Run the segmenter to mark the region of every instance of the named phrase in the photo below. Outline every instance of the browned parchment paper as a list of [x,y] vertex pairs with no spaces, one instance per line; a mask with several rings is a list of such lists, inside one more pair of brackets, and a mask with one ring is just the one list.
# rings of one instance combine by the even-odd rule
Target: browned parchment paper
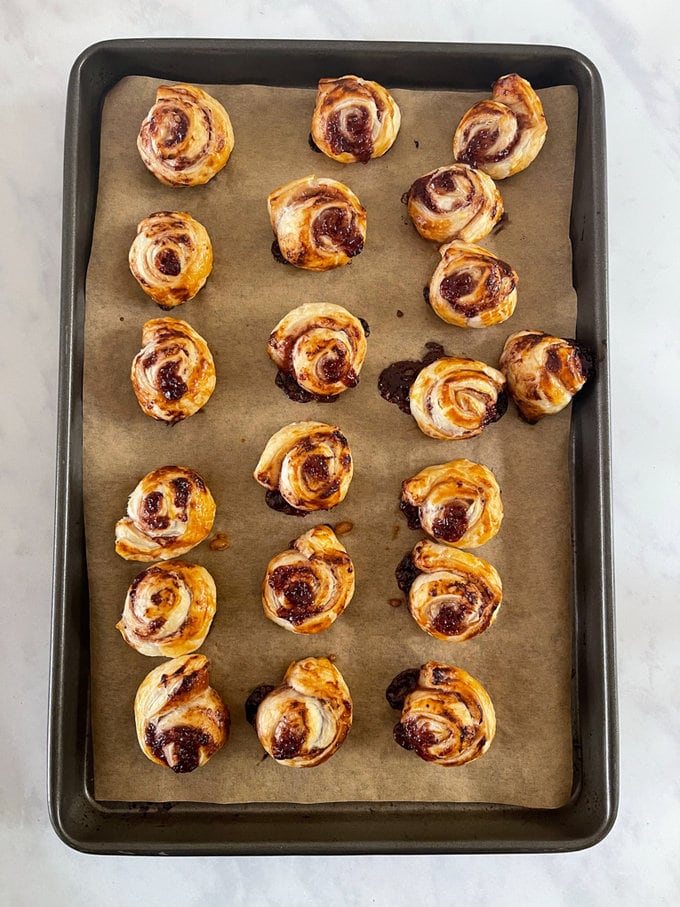
[[[422,291],[439,259],[436,246],[421,239],[409,223],[400,197],[416,177],[451,160],[451,137],[460,116],[481,94],[395,90],[402,112],[402,128],[394,148],[382,159],[344,167],[311,150],[307,141],[314,91],[243,86],[209,87],[231,114],[237,143],[227,167],[205,187],[168,189],[145,170],[134,145],[139,125],[154,100],[156,81],[133,76],[117,84],[104,103],[98,204],[87,284],[84,397],[85,508],[91,604],[92,682],[96,797],[109,800],[244,802],[249,801],[317,802],[354,800],[471,801],[554,807],[566,802],[571,786],[570,670],[571,622],[570,518],[568,460],[569,410],[534,427],[521,423],[513,409],[473,441],[442,442],[422,436],[413,420],[379,397],[376,378],[389,361],[419,357],[427,340],[441,341],[447,351],[496,364],[506,335],[530,327],[572,337],[576,310],[568,227],[572,186],[577,96],[571,87],[541,91],[549,128],[545,149],[527,171],[499,183],[508,218],[483,244],[512,264],[520,275],[518,306],[510,322],[477,332],[443,324],[423,302]],[[129,582],[145,565],[125,562],[114,553],[114,522],[124,514],[129,493],[145,473],[164,464],[189,465],[204,476],[219,506],[214,530],[227,532],[232,547],[216,553],[205,542],[186,557],[210,569],[218,586],[218,614],[202,650],[212,661],[212,682],[232,708],[232,735],[228,746],[194,774],[177,776],[143,757],[134,735],[133,700],[138,684],[159,661],[130,650],[115,629]],[[501,533],[476,553],[495,564],[504,583],[505,599],[493,628],[475,640],[453,645],[432,639],[418,628],[405,607],[393,608],[395,565],[421,536],[407,528],[398,508],[401,481],[426,466],[464,455],[492,467],[501,485],[506,514]],[[139,219],[158,210],[187,210],[207,227],[215,249],[214,273],[196,298],[170,313],[187,321],[207,339],[216,360],[218,387],[204,411],[171,428],[142,414],[131,389],[129,373],[145,321],[163,314],[141,291],[128,271],[127,256]],[[242,711],[246,695],[259,682],[277,683],[293,658],[334,653],[353,695],[356,721],[342,749],[326,764],[306,771],[283,767],[266,758]],[[497,712],[498,734],[486,756],[460,769],[428,765],[394,743],[391,730],[398,716],[385,702],[384,691],[393,675],[432,658],[465,668],[488,688]],[[341,303],[370,323],[369,349],[359,385],[332,404],[294,404],[274,385],[275,369],[264,351],[269,331],[290,308],[313,299]],[[267,561],[301,532],[324,521],[351,520],[355,529],[343,539],[356,566],[357,592],[345,614],[326,632],[312,637],[292,635],[263,617],[259,587]],[[306,272],[274,262],[265,197],[275,186],[312,173],[344,180],[368,209],[368,246],[349,266],[327,273]],[[356,473],[346,501],[331,513],[295,518],[270,511],[251,475],[265,442],[281,425],[303,418],[339,424],[351,443]]]

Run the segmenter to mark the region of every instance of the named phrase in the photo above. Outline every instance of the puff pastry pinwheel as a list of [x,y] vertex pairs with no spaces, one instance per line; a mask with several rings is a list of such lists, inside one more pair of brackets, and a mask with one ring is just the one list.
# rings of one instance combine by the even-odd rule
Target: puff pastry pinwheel
[[411,557],[414,566],[419,572],[408,591],[408,608],[417,624],[430,635],[444,641],[464,641],[480,634],[493,623],[502,600],[502,586],[500,578],[494,567],[486,561],[469,553],[427,540],[423,540],[414,547]]
[[499,366],[506,376],[509,391],[522,418],[533,424],[545,416],[559,412],[567,406],[593,373],[593,361],[592,354],[573,340],[563,339],[539,331],[523,330],[507,337],[500,359]]
[[358,384],[360,371],[366,354],[366,333],[361,321],[342,306],[330,303],[306,303],[292,310],[276,325],[268,340],[267,352],[282,373],[289,376],[309,395],[325,398],[334,396]]
[[230,726],[230,714],[228,708],[219,695],[209,684],[209,661],[204,655],[190,654],[163,663],[149,673],[140,685],[135,698],[134,711],[138,741],[143,752],[152,762],[169,767],[176,773],[188,773],[205,764],[228,741]]
[[466,459],[457,459],[446,463],[425,468],[416,475],[402,483],[402,498],[401,509],[406,513],[410,525],[414,526],[413,515],[424,531],[438,542],[458,548],[478,548],[497,534],[503,518],[503,508],[499,486],[493,473],[487,467]]
[[531,164],[543,146],[547,131],[547,126],[541,102],[530,83],[513,72],[501,77],[492,85],[492,98],[477,103],[463,116],[455,132],[453,143],[453,151],[455,159],[482,170],[494,179],[503,179],[523,170]]
[[213,578],[205,568],[178,560],[155,564],[138,574],[129,587],[121,619],[116,627],[130,646],[143,655],[173,658],[196,651],[203,643],[209,631],[216,609],[216,590]]
[[[345,498],[353,475],[353,463],[348,441],[339,428],[324,423],[311,421],[299,421],[285,426],[274,434],[267,443],[254,472],[255,480],[274,494],[278,494],[289,507],[302,512],[332,509]],[[275,502],[270,497],[266,500],[273,506]]]
[[412,750],[423,760],[445,766],[460,766],[481,756],[487,751],[495,735],[496,725],[495,711],[488,693],[476,679],[460,668],[432,661],[413,671],[405,672],[395,678],[387,692],[388,701],[394,706],[398,705],[391,693],[394,687],[411,688],[404,697],[401,718],[394,728],[394,739],[405,749]]
[[333,179],[313,176],[308,176],[277,188],[268,196],[268,209],[271,223],[281,255],[290,264],[306,270],[323,271],[346,265],[363,250],[366,234],[366,213],[358,198],[347,186]]
[[129,497],[126,517],[116,522],[115,547],[117,553],[127,560],[148,562],[156,560],[170,560],[185,554],[206,538],[212,527],[216,510],[214,499],[201,476],[189,468],[181,466],[165,466],[148,473],[139,483]]
[[505,389],[505,377],[501,372],[479,361],[454,357],[446,357],[437,360],[420,371],[409,392],[411,412],[422,432],[430,437],[446,440],[461,440],[477,436],[485,426],[500,419],[507,409],[507,395]]
[[145,165],[162,183],[175,187],[207,184],[226,164],[234,147],[234,134],[229,116],[220,102],[200,88],[185,83],[171,86],[163,85],[157,89],[155,102],[141,126],[137,141],[138,150]]
[[464,328],[482,328],[506,321],[513,313],[516,305],[518,276],[511,266],[490,252],[475,244],[454,241],[440,247],[441,260],[430,281],[428,301],[435,313],[445,322]]
[[263,582],[262,601],[265,614],[269,619],[288,630],[301,634],[318,633],[330,627],[351,601],[355,587],[354,567],[346,550],[329,526],[321,525],[313,528],[294,541],[289,549],[276,556],[269,562]]
[[343,743],[352,724],[353,708],[349,690],[339,670],[326,658],[307,657],[290,665],[280,686],[274,688],[261,700],[255,714],[254,725],[260,742],[268,754],[281,764],[298,768],[312,767],[321,764],[331,757]]
[[193,298],[205,284],[212,270],[213,252],[209,236],[204,226],[185,212],[157,212],[143,219],[137,226],[137,235],[132,244],[129,253],[130,270],[144,292],[162,308],[168,310]]
[[485,173],[461,163],[455,163],[437,169],[417,179],[407,192],[407,211],[419,234],[426,239],[444,243],[457,239],[465,242],[474,243],[487,236],[503,214],[503,200],[492,179]]
[[139,404],[144,412],[156,419],[173,424],[192,415],[205,405],[214,390],[216,380],[214,362],[206,341],[186,322],[167,317],[152,320],[145,323],[142,330],[142,348],[133,360],[131,372],[132,385]]
[[329,157],[342,163],[363,162],[382,156],[392,145],[397,137],[401,120],[400,110],[389,92],[381,85],[373,81],[367,81],[354,75],[347,75],[336,79],[328,78],[319,80],[315,107],[311,125],[311,137],[318,148]]

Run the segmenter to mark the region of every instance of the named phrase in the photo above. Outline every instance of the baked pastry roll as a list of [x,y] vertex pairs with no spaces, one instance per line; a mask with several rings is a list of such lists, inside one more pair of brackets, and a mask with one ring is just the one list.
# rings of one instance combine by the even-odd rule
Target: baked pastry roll
[[209,684],[209,661],[204,655],[190,654],[163,663],[149,673],[139,687],[135,698],[134,709],[137,737],[143,753],[153,762],[169,767],[176,773],[188,773],[205,764],[228,741],[230,726],[230,714],[228,708],[219,695]]
[[115,548],[117,553],[127,560],[148,562],[156,560],[170,560],[186,553],[206,538],[212,527],[216,510],[214,499],[202,478],[190,468],[179,466],[165,466],[148,473],[137,485],[128,500],[127,516],[117,522],[115,532]]
[[329,78],[319,80],[315,107],[311,125],[311,137],[318,148],[329,157],[342,163],[363,162],[382,156],[392,145],[397,137],[401,120],[400,110],[389,92],[377,82],[364,80],[354,75],[347,75],[336,79]]
[[214,390],[216,379],[213,357],[205,340],[186,322],[169,317],[151,320],[145,323],[142,330],[142,348],[132,362],[131,379],[134,392],[142,410],[153,418],[170,423],[175,423],[192,415],[205,405]]
[[268,196],[268,209],[271,223],[281,255],[288,262],[299,268],[317,271],[323,271],[346,265],[363,250],[366,236],[366,213],[358,198],[347,186],[333,179],[308,176],[277,188]]
[[144,292],[162,308],[168,310],[193,298],[205,284],[213,266],[213,251],[209,236],[204,226],[185,212],[157,212],[143,219],[137,226],[137,235],[132,244],[129,253],[130,270]]
[[513,72],[501,77],[492,85],[492,98],[477,103],[463,116],[456,130],[453,141],[453,151],[455,159],[480,169],[496,180],[505,178],[523,170],[536,158],[544,143],[547,131],[547,126],[541,102],[530,83]]
[[313,421],[299,421],[285,426],[274,434],[267,443],[254,472],[256,481],[272,492],[278,493],[289,506],[299,511],[328,510],[340,503],[346,496],[353,474],[353,463],[347,437],[335,426]]
[[495,735],[496,725],[495,711],[488,693],[476,679],[460,668],[432,661],[419,668],[403,672],[394,679],[387,691],[388,703],[402,710],[401,720],[394,727],[394,738],[403,748],[414,751],[423,760],[445,766],[459,766],[472,761],[487,751]]
[[200,88],[186,83],[171,86],[163,85],[157,89],[155,103],[142,123],[137,141],[138,150],[145,165],[162,183],[172,186],[189,186],[205,184],[226,165],[234,146],[234,134],[229,116],[220,102]]
[[116,627],[130,646],[143,655],[173,658],[193,652],[201,647],[209,631],[216,609],[216,588],[213,578],[204,567],[179,561],[154,564],[136,576],[128,590],[121,619]]
[[265,614],[269,619],[288,630],[302,634],[318,633],[330,627],[352,599],[355,587],[355,576],[353,564],[346,550],[329,526],[321,525],[313,528],[294,541],[289,549],[274,557],[268,564],[262,587],[262,601]]
[[254,726],[261,744],[268,754],[281,764],[298,768],[312,767],[323,763],[333,755],[344,741],[351,726],[353,712],[350,692],[339,670],[326,658],[308,657],[292,663],[286,672],[282,684],[268,692],[260,702],[254,718]]
[[407,192],[407,211],[414,225],[423,238],[443,243],[458,239],[470,243],[476,243],[487,235],[503,215],[503,200],[492,179],[483,172],[461,163],[455,163],[437,169],[417,179]]
[[458,548],[477,548],[495,536],[500,528],[503,517],[503,508],[499,486],[493,473],[487,467],[466,459],[457,459],[446,463],[425,468],[416,475],[402,483],[402,496],[401,509],[405,512],[410,525],[415,529],[419,524],[425,532],[437,541]]
[[495,619],[502,600],[502,584],[496,569],[486,561],[469,553],[427,540],[423,540],[414,547],[411,557],[414,566],[419,572],[408,591],[408,608],[417,624],[430,635],[440,640],[460,642],[477,636],[489,627]]
[[460,241],[454,241],[439,248],[441,260],[430,281],[428,301],[435,313],[444,321],[465,328],[480,328],[504,322],[513,314],[516,305],[518,276],[511,266],[480,246]]
[[358,384],[360,371],[366,354],[366,332],[360,320],[342,306],[330,303],[308,303],[291,310],[276,326],[268,339],[267,352],[281,372],[289,376],[304,390],[316,397],[328,397],[337,395]]
[[567,406],[593,373],[593,363],[592,354],[573,340],[563,339],[538,331],[523,330],[509,336],[504,345],[499,364],[507,379],[508,389],[522,418],[529,423],[534,423],[546,415],[557,413]]
[[507,409],[507,395],[505,389],[505,377],[501,372],[479,361],[454,357],[446,357],[437,360],[420,371],[409,392],[411,412],[422,432],[431,437],[446,440],[461,440],[477,436],[485,426],[500,419]]

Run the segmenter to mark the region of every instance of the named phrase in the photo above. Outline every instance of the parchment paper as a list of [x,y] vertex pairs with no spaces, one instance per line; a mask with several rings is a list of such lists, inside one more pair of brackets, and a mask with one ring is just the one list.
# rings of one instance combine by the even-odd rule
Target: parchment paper
[[[403,115],[400,136],[385,157],[365,164],[340,165],[313,151],[307,141],[315,91],[244,86],[208,87],[230,112],[237,140],[228,166],[204,187],[173,189],[163,186],[142,166],[135,135],[155,96],[156,80],[134,77],[121,81],[107,97],[103,113],[99,193],[87,286],[84,395],[85,510],[90,591],[95,797],[108,800],[244,802],[251,801],[318,802],[359,800],[474,801],[554,808],[567,800],[571,787],[571,567],[568,453],[570,409],[533,427],[520,422],[514,409],[472,441],[444,442],[424,437],[412,419],[378,396],[377,375],[392,360],[421,357],[426,340],[440,341],[448,353],[478,358],[495,366],[507,334],[525,327],[573,337],[576,307],[568,230],[572,187],[577,101],[575,88],[541,90],[549,131],[544,150],[526,171],[499,183],[508,218],[482,244],[512,264],[520,277],[518,306],[509,323],[467,332],[441,322],[424,302],[422,291],[439,259],[437,247],[418,237],[399,198],[415,178],[451,160],[451,137],[461,115],[482,94],[394,90]],[[145,565],[124,561],[114,553],[114,524],[126,510],[127,497],[144,473],[166,464],[190,465],[204,477],[219,506],[215,526],[232,540],[228,551],[211,551],[206,541],[185,557],[209,568],[218,584],[218,613],[202,651],[212,662],[211,681],[232,709],[231,742],[203,768],[179,777],[145,759],[136,742],[132,703],[139,683],[161,660],[140,655],[126,645],[116,630],[129,582]],[[492,629],[461,645],[433,640],[416,626],[404,604],[396,609],[388,601],[399,596],[393,569],[422,535],[408,529],[398,509],[401,482],[426,466],[458,457],[481,461],[495,472],[502,489],[506,516],[499,536],[475,552],[497,566],[504,584],[504,602]],[[142,292],[128,271],[127,256],[139,219],[159,210],[186,210],[206,226],[215,248],[214,272],[199,296],[168,314],[186,320],[206,338],[215,357],[218,386],[204,411],[171,428],[142,414],[128,378],[144,321],[164,314]],[[386,704],[383,691],[396,673],[433,659],[461,666],[484,684],[495,703],[499,731],[486,756],[457,770],[428,764],[393,743],[392,728],[399,715]],[[277,684],[291,660],[332,653],[352,692],[356,719],[346,742],[332,759],[315,769],[293,770],[266,758],[242,710],[248,691],[262,682]],[[332,404],[293,403],[274,385],[275,369],[264,348],[274,324],[292,307],[316,299],[342,304],[370,323],[369,349],[359,385]],[[268,560],[316,522],[353,522],[344,542],[355,563],[358,590],[346,612],[326,633],[299,637],[269,622],[261,612],[260,583]],[[314,173],[342,180],[356,192],[369,213],[366,249],[349,266],[325,273],[306,272],[275,262],[265,196],[283,182]],[[296,518],[271,511],[251,474],[268,437],[282,425],[303,418],[339,424],[351,443],[356,471],[346,501],[332,512]]]

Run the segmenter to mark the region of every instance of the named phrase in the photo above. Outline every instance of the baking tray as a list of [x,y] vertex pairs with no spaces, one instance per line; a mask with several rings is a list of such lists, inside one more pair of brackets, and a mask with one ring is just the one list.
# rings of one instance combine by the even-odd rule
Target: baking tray
[[[573,49],[544,46],[290,41],[141,39],[104,42],[86,49],[74,64],[69,81],[65,131],[59,398],[48,759],[49,814],[57,834],[71,847],[90,853],[197,855],[432,853],[566,851],[592,846],[606,835],[615,820],[618,798],[618,768],[611,511],[607,317],[606,192],[603,88],[595,65]],[[396,88],[486,90],[500,74],[517,70],[538,89],[567,83],[577,87],[579,102],[575,172],[570,231],[573,253],[573,280],[578,296],[577,339],[598,352],[597,379],[586,386],[573,407],[570,444],[573,526],[573,669],[572,673],[573,787],[569,802],[557,809],[524,808],[497,804],[374,802],[319,804],[240,804],[100,802],[94,799],[89,683],[89,603],[84,534],[82,455],[82,383],[86,275],[96,206],[101,115],[105,94],[125,75],[147,75],[171,81],[313,87],[325,72],[354,72]]]

